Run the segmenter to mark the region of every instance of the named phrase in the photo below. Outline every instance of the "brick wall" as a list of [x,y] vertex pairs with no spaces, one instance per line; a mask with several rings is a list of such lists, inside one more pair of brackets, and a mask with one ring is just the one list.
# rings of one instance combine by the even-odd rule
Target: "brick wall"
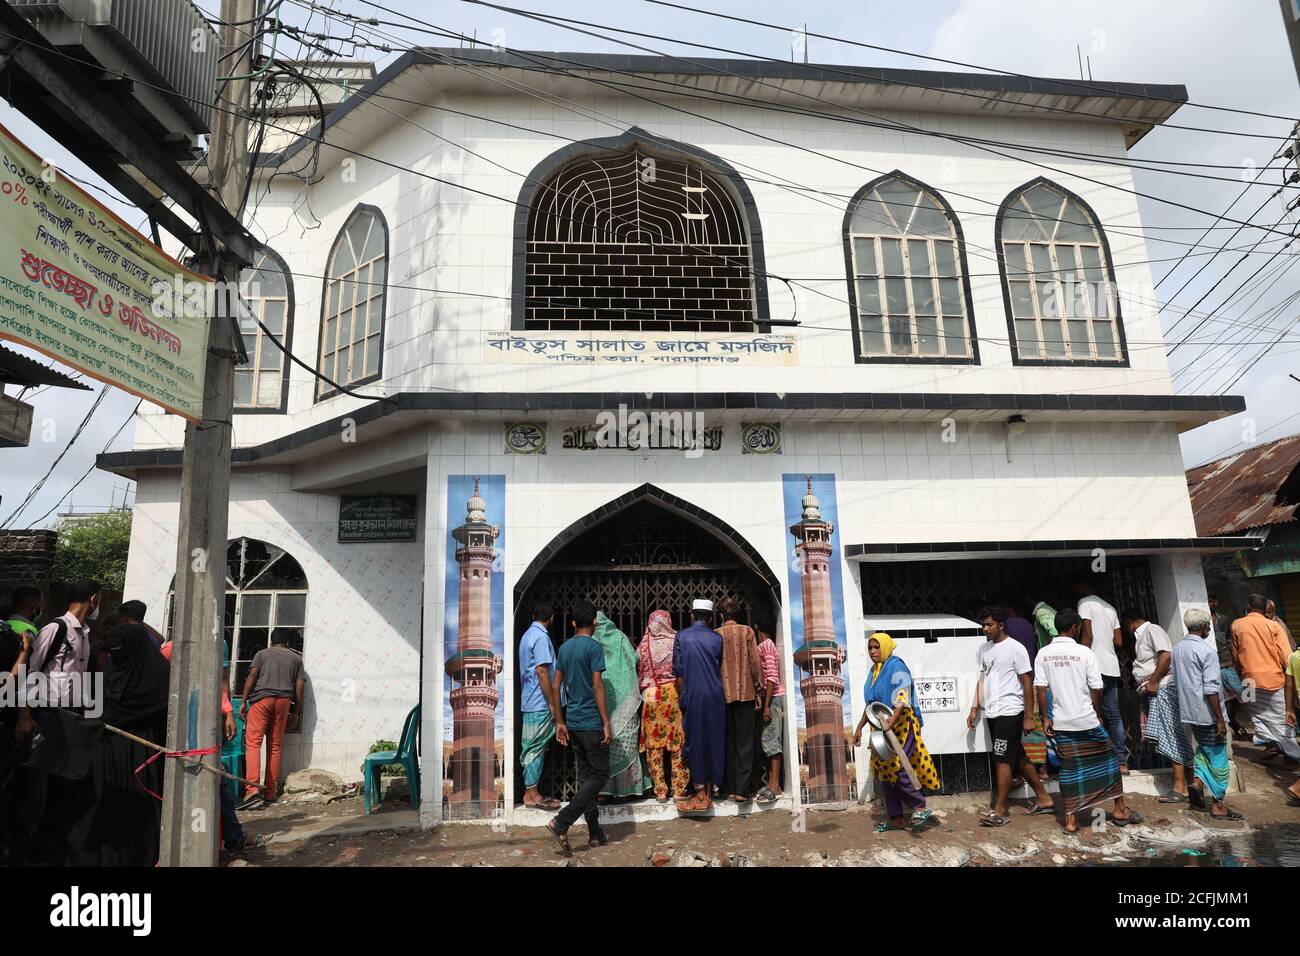
[[716,332],[754,331],[753,284],[748,248],[742,245],[689,246],[678,244],[554,242],[529,242],[527,247],[526,328],[553,330],[616,330]]
[[38,587],[48,596],[48,585],[55,552],[57,533],[49,530],[14,530],[0,532],[0,604],[6,604],[11,590],[20,585],[30,585]]

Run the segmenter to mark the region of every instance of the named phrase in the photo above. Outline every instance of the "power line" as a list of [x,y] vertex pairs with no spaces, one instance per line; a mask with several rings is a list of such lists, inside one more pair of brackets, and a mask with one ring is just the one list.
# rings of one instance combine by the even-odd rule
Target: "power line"
[[37,495],[50,477],[57,466],[63,459],[84,431],[87,425],[106,397],[114,388],[110,385],[105,385],[96,396],[93,402],[66,445],[50,465],[46,472],[34,485],[19,505],[0,526],[0,528],[8,527],[11,523]]
[[[90,466],[82,475],[48,511],[31,523],[38,526],[66,500],[86,479],[97,467],[98,455],[93,458]],[[137,402],[127,417],[105,444],[98,454],[104,454],[134,417],[142,404],[142,400]]]
[[[796,33],[853,46],[956,66],[1025,79],[1039,79],[1030,75],[907,51],[808,31],[802,28],[798,29],[784,27],[762,21],[661,0],[645,0],[657,5],[782,31],[791,34]],[[1296,122],[1298,118],[1255,111],[1197,103],[1191,100],[1184,102],[1168,99],[1162,101],[1199,108]],[[1093,96],[1098,95],[1097,83],[1086,84],[1064,79],[1053,79],[1052,82],[1074,87]],[[1083,113],[1082,115],[1105,115]],[[1083,112],[1073,110],[1067,112]]]

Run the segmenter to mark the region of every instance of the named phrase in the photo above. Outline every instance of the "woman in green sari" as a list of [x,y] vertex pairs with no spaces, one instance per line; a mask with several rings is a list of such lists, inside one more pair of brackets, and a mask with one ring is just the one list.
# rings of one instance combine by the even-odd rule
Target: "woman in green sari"
[[593,637],[603,648],[606,666],[603,677],[612,740],[610,746],[610,781],[601,792],[602,796],[618,798],[642,797],[650,785],[639,748],[640,714],[640,698],[635,649],[626,635],[602,612],[598,612]]

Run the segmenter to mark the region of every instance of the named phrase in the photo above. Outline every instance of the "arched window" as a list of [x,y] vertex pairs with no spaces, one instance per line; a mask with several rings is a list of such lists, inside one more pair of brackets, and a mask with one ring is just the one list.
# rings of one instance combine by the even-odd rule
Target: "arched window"
[[997,225],[1003,283],[1014,359],[1017,364],[1126,364],[1125,343],[1114,283],[1114,270],[1105,237],[1092,210],[1080,199],[1054,183],[1039,178],[1012,193],[999,210]]
[[279,256],[268,248],[262,247],[252,268],[243,270],[240,277],[240,294],[247,312],[241,310],[240,325],[249,364],[235,367],[234,407],[236,411],[284,411],[288,386],[287,363],[284,352],[269,339],[272,335],[290,352],[292,348],[293,309],[294,302],[292,280],[287,266]]
[[[363,205],[354,210],[335,242],[327,264],[322,314],[319,369],[329,379],[347,387],[378,379],[382,365],[388,234],[385,220],[378,209]],[[317,398],[326,397],[333,389],[323,381],[318,381]]]
[[[226,558],[226,589],[224,611],[224,635],[230,654],[231,679],[230,690],[235,697],[241,694],[254,654],[268,646],[272,629],[279,627],[289,628],[294,634],[288,645],[301,654],[303,650],[307,588],[307,579],[300,564],[283,549],[259,540],[242,537],[229,542]],[[173,630],[174,581],[167,605],[167,634],[170,639]]]
[[897,172],[864,186],[849,204],[845,220],[846,260],[849,268],[850,298],[856,322],[855,353],[859,361],[913,361],[973,364],[979,356],[971,335],[971,306],[962,235],[954,215],[944,200],[924,185]]
[[751,332],[767,318],[760,229],[749,193],[740,177],[719,158],[633,130],[621,137],[575,144],[546,159],[531,174],[522,192],[515,238],[523,248],[516,259],[514,327],[539,330],[587,330]]

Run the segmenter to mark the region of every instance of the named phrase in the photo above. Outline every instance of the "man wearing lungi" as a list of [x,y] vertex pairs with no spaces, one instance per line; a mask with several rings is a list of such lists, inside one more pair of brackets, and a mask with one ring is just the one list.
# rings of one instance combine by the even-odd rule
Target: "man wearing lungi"
[[1241,815],[1224,804],[1230,773],[1226,722],[1221,704],[1222,688],[1218,655],[1212,637],[1211,614],[1204,609],[1193,608],[1184,613],[1184,623],[1188,633],[1173,649],[1173,670],[1181,718],[1196,742],[1193,766],[1194,778],[1187,787],[1191,805],[1197,809],[1205,809],[1205,796],[1210,797],[1210,813],[1217,819],[1241,820]]
[[519,642],[519,665],[521,732],[519,759],[523,770],[525,789],[523,800],[524,806],[546,810],[559,810],[560,804],[556,798],[541,796],[539,786],[547,751],[556,735],[556,724],[553,717],[552,697],[557,691],[553,688],[552,673],[556,655],[548,632],[554,621],[555,611],[549,603],[539,602],[532,610],[532,622]]
[[1083,627],[1078,613],[1067,608],[1057,612],[1054,624],[1059,635],[1038,653],[1035,663],[1035,685],[1040,711],[1047,712],[1046,696],[1049,688],[1053,698],[1052,717],[1045,722],[1046,733],[1055,738],[1062,766],[1059,781],[1060,793],[1065,806],[1065,831],[1074,834],[1078,828],[1076,814],[1113,798],[1114,811],[1110,818],[1119,827],[1142,822],[1142,814],[1125,807],[1118,755],[1102,722],[1101,713],[1104,682],[1095,654],[1079,642]]
[[1261,759],[1267,761],[1283,752],[1291,761],[1300,760],[1300,746],[1296,745],[1295,730],[1286,723],[1285,681],[1284,674],[1291,649],[1280,627],[1266,616],[1267,597],[1252,593],[1247,600],[1247,614],[1232,624],[1232,652],[1243,680],[1243,702],[1257,738],[1266,742]]

